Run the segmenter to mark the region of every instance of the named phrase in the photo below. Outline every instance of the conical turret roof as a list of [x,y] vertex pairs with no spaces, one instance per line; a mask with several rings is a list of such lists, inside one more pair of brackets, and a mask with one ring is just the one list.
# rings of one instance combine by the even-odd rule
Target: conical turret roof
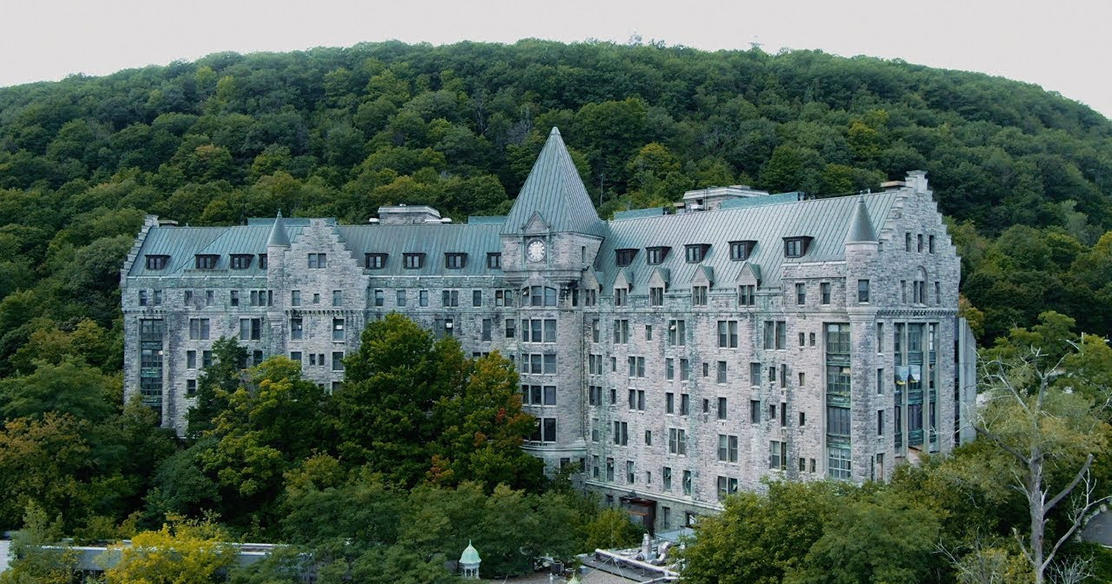
[[853,242],[878,242],[876,233],[863,198],[860,198],[856,207],[846,239],[846,243]]
[[598,215],[558,130],[554,126],[519,194],[506,220],[502,234],[521,233],[536,213],[552,232],[570,232],[602,235],[605,227]]
[[269,247],[273,246],[288,247],[291,245],[285,228],[283,219],[280,211],[279,211],[269,234],[267,245]]

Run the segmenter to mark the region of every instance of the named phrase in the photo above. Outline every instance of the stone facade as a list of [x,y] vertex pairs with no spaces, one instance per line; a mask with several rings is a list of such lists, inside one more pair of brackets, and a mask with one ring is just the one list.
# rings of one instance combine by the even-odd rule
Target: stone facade
[[236,336],[256,360],[280,353],[301,360],[305,377],[334,388],[343,380],[342,357],[358,349],[359,334],[366,322],[400,311],[440,335],[455,335],[473,356],[499,350],[519,364],[524,407],[538,418],[538,431],[525,447],[552,467],[580,464],[583,484],[645,516],[651,528],[670,530],[718,508],[722,493],[763,489],[763,479],[886,479],[897,464],[972,438],[962,418],[962,404],[973,399],[967,368],[973,340],[956,314],[960,263],[921,171],[877,194],[808,201],[798,194],[769,195],[743,187],[720,189],[723,200],[680,208],[674,216],[659,210],[623,214],[608,223],[599,220],[555,130],[508,216],[448,224],[431,208],[385,207],[372,225],[341,226],[328,219],[263,220],[232,228],[180,228],[149,217],[122,271],[125,324],[125,388],[161,412],[163,425],[183,431],[195,384],[216,338]]

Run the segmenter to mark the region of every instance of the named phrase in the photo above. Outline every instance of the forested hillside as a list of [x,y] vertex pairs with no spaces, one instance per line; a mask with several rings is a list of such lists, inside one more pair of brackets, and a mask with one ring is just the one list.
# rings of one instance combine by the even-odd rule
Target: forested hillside
[[82,353],[109,374],[119,365],[117,271],[145,212],[190,224],[226,224],[278,212],[365,221],[381,203],[428,203],[455,217],[506,212],[551,126],[559,126],[603,215],[625,208],[665,204],[693,187],[742,183],[773,191],[802,190],[820,197],[856,192],[925,168],[964,257],[964,295],[984,315],[982,341],[988,343],[1015,325],[1029,326],[1047,308],[1072,315],[1082,330],[1106,334],[1112,329],[1112,234],[1099,239],[1112,225],[1112,122],[1086,107],[1028,84],[869,58],[844,59],[817,52],[703,52],[681,47],[565,44],[528,40],[511,46],[467,43],[442,47],[388,43],[280,54],[215,54],[194,62],[0,89],[0,375],[33,372],[32,359]]

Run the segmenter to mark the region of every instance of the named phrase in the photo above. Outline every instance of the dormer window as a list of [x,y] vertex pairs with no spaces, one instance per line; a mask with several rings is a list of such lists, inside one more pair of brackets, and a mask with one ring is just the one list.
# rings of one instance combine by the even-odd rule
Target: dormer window
[[445,253],[445,267],[448,269],[462,269],[466,266],[467,255],[466,253]]
[[743,261],[748,260],[752,252],[755,247],[756,241],[750,240],[743,240],[741,241],[734,241],[730,242],[730,257],[732,261]]
[[376,270],[385,268],[388,254],[382,253],[365,253],[365,268]]
[[697,263],[702,262],[706,254],[710,247],[710,244],[690,244],[685,246],[686,259],[687,263]]
[[659,246],[657,247],[650,247],[646,248],[647,256],[647,263],[651,265],[657,265],[662,263],[666,257],[670,249],[668,246]]
[[501,252],[487,252],[487,268],[492,269],[501,269]]
[[419,269],[423,267],[425,257],[425,253],[403,253],[403,265],[405,269]]
[[233,254],[231,257],[231,269],[236,270],[249,269],[254,258],[254,256],[250,254]]
[[784,238],[784,254],[786,258],[797,258],[802,257],[806,254],[813,239],[812,237],[804,236],[800,237],[790,237]]
[[161,270],[165,269],[168,263],[170,256],[166,255],[146,255],[146,269],[151,270]]
[[199,270],[210,270],[215,268],[219,258],[219,255],[197,254],[195,257],[195,268]]
[[616,265],[620,267],[630,266],[638,250],[634,248],[635,249],[620,249],[616,250]]

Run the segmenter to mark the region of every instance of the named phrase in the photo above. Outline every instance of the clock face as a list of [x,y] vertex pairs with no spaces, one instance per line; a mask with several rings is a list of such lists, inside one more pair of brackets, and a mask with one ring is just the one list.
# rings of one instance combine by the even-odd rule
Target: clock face
[[544,242],[540,240],[533,240],[527,244],[527,249],[526,256],[529,261],[534,263],[543,261],[545,259],[546,249]]

